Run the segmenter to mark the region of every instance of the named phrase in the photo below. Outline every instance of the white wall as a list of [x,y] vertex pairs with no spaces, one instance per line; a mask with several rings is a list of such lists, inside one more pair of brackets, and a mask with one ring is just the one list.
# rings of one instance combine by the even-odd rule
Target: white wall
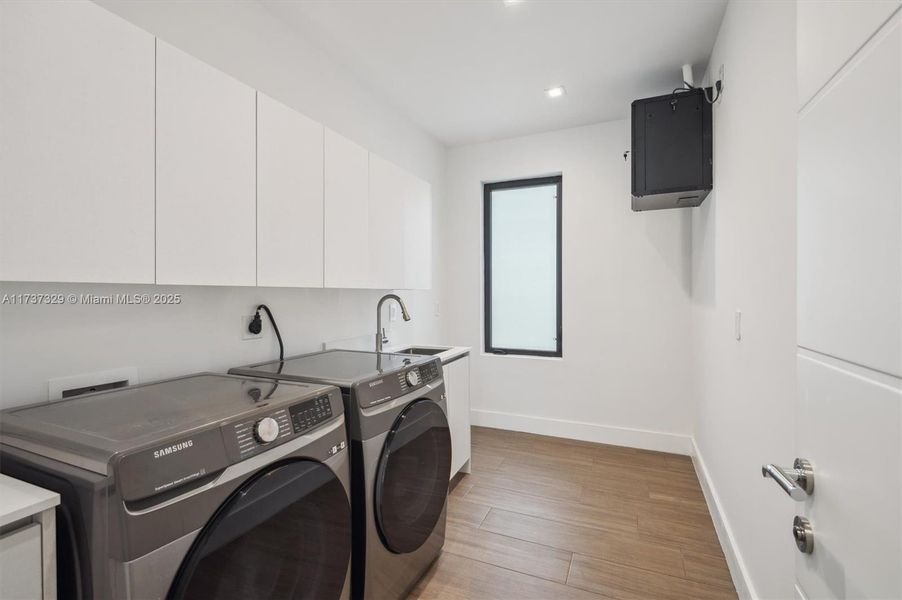
[[[179,307],[85,306],[0,306],[0,407],[47,399],[47,379],[120,367],[136,367],[142,381],[207,369],[223,370],[236,364],[273,357],[277,349],[269,328],[266,341],[241,341],[241,315],[251,314],[255,304],[265,302],[274,310],[290,353],[317,349],[323,341],[366,335],[375,331],[375,307],[380,291],[199,287],[157,288],[150,286],[0,283],[0,294],[51,291],[105,294],[164,290],[183,293],[185,302]],[[344,72],[320,50],[300,38],[256,2],[140,2],[104,0],[99,3],[150,32],[294,108],[432,183],[434,263],[439,261],[437,224],[442,218],[445,148]],[[434,309],[440,278],[434,277],[432,291],[402,291],[414,319],[409,323],[396,322],[390,341],[432,342],[438,337],[439,321]]]
[[[747,575],[751,590],[740,580],[739,592],[765,598],[790,598],[795,548],[789,538],[794,506],[770,481],[760,478],[760,464],[768,462],[791,463],[794,447],[796,299],[796,77],[795,4],[793,2],[730,2],[709,64],[712,75],[724,64],[725,75],[723,99],[714,108],[714,191],[701,207],[693,211],[692,227],[693,333],[697,388],[694,433],[702,463],[719,503],[722,533],[731,534],[738,554],[726,553],[734,574]],[[742,310],[742,341],[734,338],[734,313]]]
[[[689,280],[689,212],[678,211],[635,213],[630,210],[630,165],[621,156],[630,146],[630,122],[619,121],[537,135],[454,148],[448,152],[447,205],[442,239],[443,312],[446,342],[474,347],[471,359],[471,401],[475,423],[607,442],[687,452],[693,412],[688,389],[691,376]],[[482,183],[551,174],[563,173],[563,359],[483,355],[482,294]]]

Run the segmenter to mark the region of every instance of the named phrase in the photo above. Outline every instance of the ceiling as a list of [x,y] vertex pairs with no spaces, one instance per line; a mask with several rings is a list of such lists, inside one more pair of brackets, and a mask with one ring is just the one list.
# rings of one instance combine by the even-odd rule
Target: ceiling
[[[695,65],[697,81],[711,51],[726,5],[724,0],[524,0],[512,3],[495,0],[259,0],[272,14],[320,47],[346,69],[440,141],[450,146],[540,132],[628,117],[632,99],[666,93],[681,83],[680,66],[688,62]],[[543,90],[561,84],[567,92],[562,98],[548,99]]]

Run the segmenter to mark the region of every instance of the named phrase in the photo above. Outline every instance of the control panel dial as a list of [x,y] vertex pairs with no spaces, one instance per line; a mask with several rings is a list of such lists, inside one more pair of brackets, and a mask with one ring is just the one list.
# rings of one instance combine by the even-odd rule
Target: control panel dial
[[406,380],[410,386],[414,387],[420,384],[420,377],[418,371],[414,369],[410,371],[406,374]]
[[278,423],[273,417],[264,417],[255,423],[253,430],[254,436],[258,442],[265,444],[274,441],[278,436],[280,432],[280,428]]

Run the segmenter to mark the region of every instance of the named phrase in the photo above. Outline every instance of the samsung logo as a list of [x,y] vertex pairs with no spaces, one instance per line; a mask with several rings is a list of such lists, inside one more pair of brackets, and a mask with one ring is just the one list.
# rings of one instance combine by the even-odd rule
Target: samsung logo
[[193,440],[190,439],[170,446],[158,449],[153,452],[154,460],[184,450],[193,446]]
[[369,387],[371,388],[382,384],[384,380],[382,379],[369,383]]

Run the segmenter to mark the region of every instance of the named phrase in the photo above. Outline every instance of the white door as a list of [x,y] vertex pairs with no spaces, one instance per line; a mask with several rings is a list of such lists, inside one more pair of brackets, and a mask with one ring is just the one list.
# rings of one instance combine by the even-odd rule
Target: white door
[[[798,4],[800,106],[798,163],[798,400],[796,413],[797,455],[811,462],[814,481],[812,494],[798,493],[797,514],[811,528],[811,553],[796,553],[796,589],[798,598],[902,598],[902,26],[897,2],[804,2]],[[807,540],[800,521],[797,531],[787,522],[787,543],[792,543],[790,533]]]
[[323,126],[258,91],[257,96],[257,285],[262,286],[287,287],[323,287],[323,156]]
[[368,206],[369,186],[368,173],[369,155],[367,150],[331,130],[325,129],[325,218],[324,271],[325,287],[338,288],[370,288],[369,263],[369,217]]
[[159,40],[157,46],[156,230],[157,284],[252,286],[256,284],[255,133],[255,90],[189,55]]
[[154,37],[90,1],[65,2],[0,2],[0,225],[0,279],[22,281],[154,283]]

